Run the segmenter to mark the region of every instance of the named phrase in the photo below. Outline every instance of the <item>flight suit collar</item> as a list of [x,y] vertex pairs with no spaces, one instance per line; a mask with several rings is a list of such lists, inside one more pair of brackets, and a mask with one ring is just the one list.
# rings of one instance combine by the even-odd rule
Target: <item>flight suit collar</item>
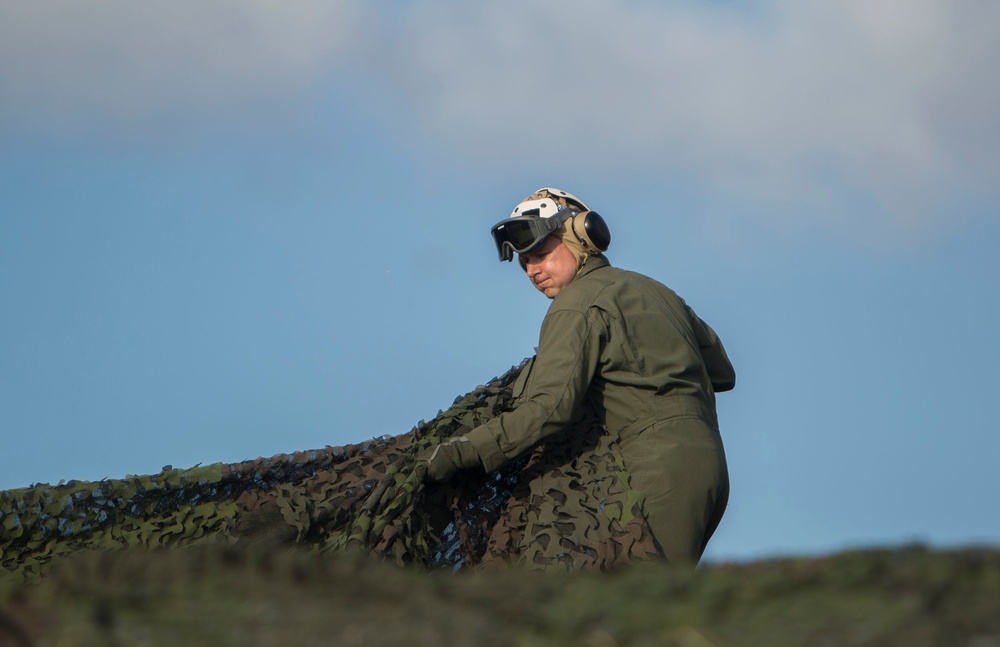
[[600,268],[610,266],[608,259],[602,254],[589,257],[582,268],[574,278],[574,280],[578,279]]

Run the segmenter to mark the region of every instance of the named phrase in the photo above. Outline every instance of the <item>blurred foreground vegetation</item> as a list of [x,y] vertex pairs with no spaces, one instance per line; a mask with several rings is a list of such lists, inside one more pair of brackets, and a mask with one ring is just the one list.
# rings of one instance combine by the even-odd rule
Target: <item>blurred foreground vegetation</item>
[[638,563],[610,572],[541,573],[503,567],[489,572],[434,572],[388,564],[354,554],[318,555],[298,551],[207,544],[178,549],[83,552],[66,558],[36,582],[27,584],[0,570],[0,646],[55,645],[298,645],[310,643],[345,645],[574,645],[598,647],[656,645],[683,647],[738,646],[935,646],[1000,647],[1000,550],[929,551],[920,547],[852,552],[823,558],[769,560],[746,564],[703,565],[697,572],[676,570],[659,563]]

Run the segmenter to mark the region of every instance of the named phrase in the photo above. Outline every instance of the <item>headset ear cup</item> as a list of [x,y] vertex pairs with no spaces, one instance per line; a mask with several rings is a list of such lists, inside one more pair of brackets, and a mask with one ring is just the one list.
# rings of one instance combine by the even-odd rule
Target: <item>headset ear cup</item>
[[610,231],[603,217],[595,211],[588,211],[575,216],[583,220],[582,227],[578,227],[574,226],[574,230],[579,232],[578,236],[585,245],[596,252],[605,252],[610,247],[611,237]]

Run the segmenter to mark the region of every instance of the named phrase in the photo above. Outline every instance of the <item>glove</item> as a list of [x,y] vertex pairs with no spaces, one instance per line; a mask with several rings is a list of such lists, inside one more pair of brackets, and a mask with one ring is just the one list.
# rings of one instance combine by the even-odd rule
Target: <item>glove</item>
[[457,436],[425,450],[421,459],[427,462],[428,467],[425,479],[434,482],[440,482],[448,480],[458,470],[482,466],[479,455],[466,436]]

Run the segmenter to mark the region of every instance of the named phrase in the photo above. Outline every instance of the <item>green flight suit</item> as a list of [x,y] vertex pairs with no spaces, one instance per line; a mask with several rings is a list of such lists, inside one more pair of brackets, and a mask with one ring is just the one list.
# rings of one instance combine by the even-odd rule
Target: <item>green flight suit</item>
[[581,407],[591,405],[611,433],[617,434],[632,488],[644,495],[643,512],[662,553],[671,563],[697,563],[728,502],[730,483],[715,410],[715,393],[735,387],[735,372],[717,335],[669,288],[647,277],[610,266],[605,256],[591,257],[576,278],[553,299],[541,327],[539,346],[519,405],[467,434],[485,469],[490,472],[567,427]]

